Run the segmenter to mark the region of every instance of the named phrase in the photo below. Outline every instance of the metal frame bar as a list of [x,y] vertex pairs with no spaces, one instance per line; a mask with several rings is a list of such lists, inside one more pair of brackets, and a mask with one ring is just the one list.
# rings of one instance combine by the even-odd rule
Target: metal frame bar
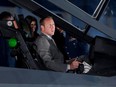
[[[104,11],[107,7],[110,1],[111,0],[101,0],[99,3],[92,16],[94,19],[99,20],[99,19]],[[84,32],[86,35],[89,30],[91,26],[87,24],[85,27],[85,32]]]

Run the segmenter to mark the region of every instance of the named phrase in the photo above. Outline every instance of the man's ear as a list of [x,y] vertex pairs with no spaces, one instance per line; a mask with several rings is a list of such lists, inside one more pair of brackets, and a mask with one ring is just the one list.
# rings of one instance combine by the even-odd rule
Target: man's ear
[[40,27],[42,32],[44,30],[44,26],[42,25]]

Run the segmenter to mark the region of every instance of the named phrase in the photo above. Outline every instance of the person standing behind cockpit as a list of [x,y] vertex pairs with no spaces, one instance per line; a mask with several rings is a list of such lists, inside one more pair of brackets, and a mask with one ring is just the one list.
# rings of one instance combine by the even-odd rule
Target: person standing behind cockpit
[[29,27],[31,35],[30,37],[27,37],[28,42],[29,41],[33,41],[39,36],[38,31],[38,26],[37,19],[34,17],[30,15],[29,15],[25,17],[25,20]]

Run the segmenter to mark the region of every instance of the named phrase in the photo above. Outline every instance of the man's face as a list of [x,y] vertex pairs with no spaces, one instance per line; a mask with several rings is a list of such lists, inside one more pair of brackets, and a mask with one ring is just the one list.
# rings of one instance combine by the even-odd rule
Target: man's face
[[53,19],[51,18],[46,18],[44,21],[44,25],[42,25],[41,29],[42,27],[42,32],[50,36],[53,36],[55,31],[55,24]]

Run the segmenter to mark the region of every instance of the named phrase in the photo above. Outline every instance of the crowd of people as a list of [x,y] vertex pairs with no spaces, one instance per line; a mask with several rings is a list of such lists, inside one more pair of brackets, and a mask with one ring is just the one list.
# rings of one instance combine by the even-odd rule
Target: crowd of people
[[[30,15],[29,15],[24,18],[26,24],[28,25],[30,34],[31,36],[28,37],[27,32],[23,31],[25,33],[22,33],[25,41],[30,51],[32,50],[33,46],[32,46],[33,44],[36,45],[36,49],[35,50],[36,52],[40,57],[42,61],[45,66],[45,70],[50,70],[60,72],[67,72],[86,73],[91,69],[91,65],[88,64],[86,60],[85,62],[85,58],[88,58],[80,55],[85,55],[89,52],[87,52],[85,46],[88,46],[84,43],[79,41],[75,38],[66,33],[64,30],[57,27],[55,25],[54,19],[50,16],[44,17],[46,18],[41,18],[39,24],[40,22],[40,29],[41,31],[39,35],[38,30],[38,23],[36,18]],[[0,37],[0,50],[1,48],[0,57],[0,66],[12,67],[16,67],[17,60],[10,55],[10,53],[12,49],[8,46],[8,42],[6,38],[2,37]],[[8,12],[5,11],[0,14],[0,21],[7,20],[14,20],[14,18],[12,14]],[[89,68],[85,69],[85,66]],[[79,44],[77,43],[81,43],[81,45]],[[19,61],[18,63],[20,63]],[[82,57],[79,57],[80,56]]]

